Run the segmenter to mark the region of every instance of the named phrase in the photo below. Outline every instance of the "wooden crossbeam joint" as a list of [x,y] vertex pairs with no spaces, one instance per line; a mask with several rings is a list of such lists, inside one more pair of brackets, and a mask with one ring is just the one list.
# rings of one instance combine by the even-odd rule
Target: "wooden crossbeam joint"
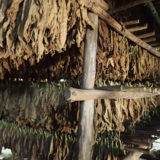
[[111,88],[111,87],[108,89],[83,89],[69,88],[65,93],[65,98],[66,100],[71,102],[78,101],[90,100],[97,99],[115,99],[119,98],[128,99],[132,99],[143,98],[150,97],[158,95],[160,95],[160,90],[159,92],[157,88],[153,89],[149,88],[124,88],[123,90],[116,88]]

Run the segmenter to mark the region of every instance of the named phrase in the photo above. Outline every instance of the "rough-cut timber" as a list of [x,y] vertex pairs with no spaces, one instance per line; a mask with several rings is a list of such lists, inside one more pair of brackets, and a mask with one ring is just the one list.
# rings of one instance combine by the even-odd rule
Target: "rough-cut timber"
[[140,20],[138,19],[136,20],[130,20],[132,21],[123,22],[125,26],[138,24],[140,23]]
[[[78,160],[91,160],[92,158],[92,146],[94,142],[94,100],[88,100],[81,103],[80,114],[78,142]],[[95,26],[95,30],[92,30],[88,29],[87,31],[85,44],[84,57],[83,79],[82,86],[85,89],[90,89],[94,88],[95,79],[96,69],[96,56],[97,46],[98,26],[98,16],[92,13],[89,13],[89,17],[92,22]]]
[[155,32],[152,32],[144,34],[137,36],[137,37],[141,39],[145,38],[149,38],[150,37],[155,36]]
[[138,26],[130,28],[128,28],[128,31],[133,32],[135,32],[145,30],[149,27],[148,26],[146,23],[144,26]]
[[110,14],[113,14],[118,12],[123,11],[136,6],[149,2],[154,1],[152,0],[135,0],[133,1],[132,1],[129,3],[125,5],[120,6],[119,8],[115,8],[115,9],[109,11]]
[[106,12],[101,8],[97,6],[94,5],[94,4],[90,4],[85,6],[94,13],[98,15],[99,17],[105,21],[118,32],[129,39],[143,48],[149,51],[150,52],[154,55],[158,57],[160,57],[160,52],[157,51],[148,44],[137,37],[126,29],[113,18]]
[[114,91],[116,90],[111,91],[107,90],[103,90],[85,89],[81,89],[71,88],[68,90],[68,94],[66,96],[66,100],[73,102],[76,101],[82,101],[96,99],[106,99],[104,98],[111,99],[118,99],[122,98],[127,99],[132,99],[143,98],[150,97],[158,95],[160,95],[160,91],[159,93],[157,90],[153,92],[142,90],[144,89],[137,89],[139,88],[133,89],[128,89],[120,91]]

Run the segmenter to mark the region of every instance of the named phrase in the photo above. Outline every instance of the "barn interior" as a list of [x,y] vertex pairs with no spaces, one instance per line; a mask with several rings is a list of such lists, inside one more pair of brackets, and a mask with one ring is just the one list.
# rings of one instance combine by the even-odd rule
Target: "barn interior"
[[[9,148],[12,152],[12,156],[7,159],[14,160],[69,160],[73,159],[84,160],[124,160],[137,158],[159,160],[160,156],[160,63],[160,1],[156,0],[63,0],[49,0],[45,1],[39,0],[0,0],[0,149]],[[83,113],[82,102],[86,101],[92,98],[94,111],[93,124],[94,136],[91,147],[86,149],[89,159],[81,155],[80,138],[81,121]],[[86,39],[88,31],[96,32],[97,38],[93,39],[96,43],[96,71],[94,83],[92,88],[83,87],[85,57],[87,44],[92,44],[92,39]],[[92,17],[97,17],[98,21],[97,27],[93,20]],[[0,159],[6,159],[1,152]],[[83,136],[89,137],[91,132],[87,131],[87,135]],[[87,120],[82,124],[87,126]]]

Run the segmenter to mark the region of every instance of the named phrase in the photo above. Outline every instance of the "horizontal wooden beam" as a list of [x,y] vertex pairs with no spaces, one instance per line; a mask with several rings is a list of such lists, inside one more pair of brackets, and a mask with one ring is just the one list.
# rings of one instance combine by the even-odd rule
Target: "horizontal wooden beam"
[[123,22],[123,23],[125,26],[138,24],[140,23],[140,20],[138,19],[136,20],[130,20],[132,21]]
[[133,32],[135,32],[145,30],[148,28],[148,24],[143,25],[145,26],[138,26],[130,28],[128,28],[128,31]]
[[152,0],[135,0],[133,1],[129,2],[131,3],[125,4],[123,5],[118,8],[116,8],[112,10],[109,11],[110,14],[113,14],[118,12],[123,11],[136,6],[147,3],[148,2],[154,1]]
[[103,90],[112,91],[116,91],[131,92],[142,92],[155,93],[159,91],[160,89],[160,88],[156,88],[146,87],[127,87],[120,85],[116,85],[118,86],[107,86],[95,88],[97,90]]
[[151,42],[155,42],[156,41],[156,37],[153,37],[149,38],[142,40],[147,43]]
[[137,36],[137,37],[141,39],[148,38],[154,36],[155,36],[155,32],[151,32],[149,33],[144,34]]
[[143,98],[155,96],[160,94],[159,92],[155,92],[155,93],[143,91],[139,91],[139,89],[136,91],[132,89],[131,90],[129,89],[125,91],[112,91],[106,90],[88,89],[83,89],[69,88],[69,89],[65,91],[65,98],[66,100],[71,102],[78,101],[82,101],[94,99],[115,99],[119,98],[128,99],[132,99]]
[[95,5],[92,3],[84,5],[88,8],[88,9],[96,14],[102,19],[106,22],[118,32],[122,35],[126,37],[138,45],[147,50],[154,55],[158,57],[160,57],[160,52],[157,51],[150,45],[140,39],[126,29],[124,29],[124,27],[120,24],[106,12],[101,8],[100,7]]

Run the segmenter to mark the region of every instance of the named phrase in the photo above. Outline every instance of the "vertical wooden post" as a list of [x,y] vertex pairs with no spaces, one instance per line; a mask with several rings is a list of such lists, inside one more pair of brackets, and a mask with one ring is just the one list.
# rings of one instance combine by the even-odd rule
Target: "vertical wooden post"
[[[92,158],[92,148],[94,141],[94,100],[88,100],[81,103],[80,114],[79,129],[78,134],[78,160],[91,160]],[[85,43],[84,58],[83,78],[82,88],[87,89],[88,89],[94,88],[96,69],[96,54],[97,46],[98,26],[98,16],[92,13],[88,13],[90,14],[88,15],[90,19],[95,26],[95,29],[93,30],[88,29],[87,31]]]

